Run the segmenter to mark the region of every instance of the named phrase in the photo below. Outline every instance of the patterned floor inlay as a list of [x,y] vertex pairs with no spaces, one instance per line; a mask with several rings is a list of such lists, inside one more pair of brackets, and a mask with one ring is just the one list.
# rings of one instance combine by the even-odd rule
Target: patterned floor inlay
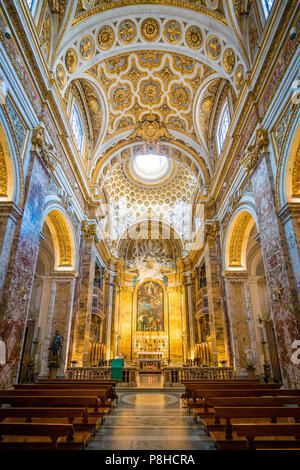
[[192,418],[180,404],[180,393],[147,392],[147,393],[119,392],[119,403],[112,415],[106,417],[104,425],[100,427],[95,437],[91,437],[88,445],[87,450],[209,450],[214,449],[214,444],[211,438],[206,435],[202,425],[194,423]]

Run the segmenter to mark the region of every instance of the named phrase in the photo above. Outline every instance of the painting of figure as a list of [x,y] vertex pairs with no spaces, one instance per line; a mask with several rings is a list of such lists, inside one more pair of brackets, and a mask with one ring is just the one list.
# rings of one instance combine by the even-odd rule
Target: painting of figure
[[164,309],[163,288],[157,283],[153,281],[146,281],[138,288],[137,297],[137,331],[164,331]]

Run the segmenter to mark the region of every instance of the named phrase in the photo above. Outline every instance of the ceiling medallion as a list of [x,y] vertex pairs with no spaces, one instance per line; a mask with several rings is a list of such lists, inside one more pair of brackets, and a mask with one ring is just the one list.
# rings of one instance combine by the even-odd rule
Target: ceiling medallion
[[182,30],[181,26],[179,22],[175,20],[170,20],[165,24],[164,29],[164,36],[166,40],[170,43],[175,44],[179,42],[182,36]]
[[97,36],[98,43],[100,48],[106,50],[110,48],[113,44],[115,39],[115,35],[114,31],[110,26],[106,25],[103,25],[99,30]]
[[239,89],[240,89],[243,83],[244,79],[244,69],[243,65],[239,64],[236,69],[234,78],[235,84],[238,90]]
[[233,71],[235,64],[235,56],[234,52],[231,48],[227,48],[229,49],[226,49],[223,55],[223,62],[224,70],[229,74],[231,74]]
[[94,47],[95,47],[93,38],[91,36],[87,35],[84,35],[80,41],[79,46],[80,57],[85,60],[87,60],[93,55],[94,51]]
[[159,121],[159,117],[150,112],[149,114],[145,115],[142,121],[138,122],[136,129],[132,135],[132,139],[141,140],[146,141],[144,142],[154,144],[157,142],[166,140],[169,136],[168,132],[165,126],[165,124]]
[[198,49],[202,46],[203,40],[202,32],[198,26],[191,26],[187,29],[186,34],[186,41],[188,46],[193,49]]
[[78,60],[76,52],[73,48],[71,48],[66,51],[65,60],[65,62],[66,68],[69,73],[74,73],[77,67]]
[[56,77],[57,83],[60,89],[63,89],[65,85],[66,81],[66,76],[64,68],[61,64],[58,64],[56,70]]
[[211,59],[216,60],[220,57],[221,53],[221,45],[219,40],[217,36],[211,36],[207,39],[206,46],[208,55]]
[[144,39],[148,41],[154,41],[159,37],[160,31],[160,27],[158,21],[153,18],[147,18],[142,22],[141,27],[141,33]]
[[137,33],[136,26],[134,22],[128,19],[121,22],[118,27],[118,35],[119,39],[122,43],[126,43],[128,44],[133,42],[136,37]]

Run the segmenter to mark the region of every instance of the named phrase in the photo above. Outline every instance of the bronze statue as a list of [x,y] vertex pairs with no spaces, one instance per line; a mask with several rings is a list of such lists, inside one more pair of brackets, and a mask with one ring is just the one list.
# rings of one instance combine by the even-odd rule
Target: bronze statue
[[50,351],[49,356],[49,360],[54,361],[60,361],[61,357],[62,350],[63,338],[60,334],[58,330],[56,330],[55,333],[55,335],[53,336],[51,345],[49,349]]

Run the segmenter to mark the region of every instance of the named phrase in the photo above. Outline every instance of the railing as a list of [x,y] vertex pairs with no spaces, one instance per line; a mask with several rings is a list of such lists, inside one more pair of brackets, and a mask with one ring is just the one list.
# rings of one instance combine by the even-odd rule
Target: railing
[[[86,380],[94,380],[98,379],[103,380],[111,378],[111,367],[73,367],[67,369],[67,379]],[[118,385],[123,386],[135,387],[137,383],[137,369],[134,367],[123,367],[123,377],[122,382]]]
[[208,380],[214,380],[218,379],[222,380],[227,379],[234,379],[234,372],[233,368],[227,368],[205,367],[180,367],[174,368],[170,367],[166,367],[164,370],[164,386],[168,386],[176,384],[180,384],[182,379],[183,380],[201,379]]

